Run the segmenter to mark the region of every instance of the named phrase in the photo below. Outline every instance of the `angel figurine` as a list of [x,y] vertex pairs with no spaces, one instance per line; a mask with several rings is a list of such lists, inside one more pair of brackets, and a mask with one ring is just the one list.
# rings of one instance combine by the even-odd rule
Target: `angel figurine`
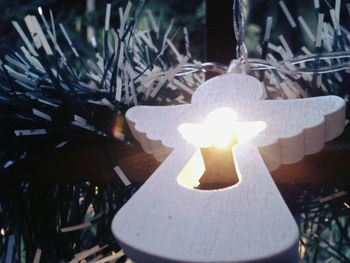
[[[290,164],[300,161],[305,155],[315,153],[321,150],[326,142],[338,136],[343,131],[345,120],[345,104],[342,98],[335,96],[328,96],[289,100],[261,100],[264,89],[258,80],[250,76],[242,74],[226,74],[211,79],[203,83],[194,93],[191,104],[171,106],[137,106],[130,109],[126,115],[130,129],[145,151],[154,155],[162,164],[122,208],[117,212],[112,224],[112,231],[126,254],[135,262],[195,262],[298,262],[298,252],[299,234],[297,224],[279,192],[269,172],[276,169],[282,164]],[[219,157],[207,167],[204,154],[206,150]],[[225,153],[229,158],[221,158],[221,153]],[[204,187],[216,183],[216,187]]]

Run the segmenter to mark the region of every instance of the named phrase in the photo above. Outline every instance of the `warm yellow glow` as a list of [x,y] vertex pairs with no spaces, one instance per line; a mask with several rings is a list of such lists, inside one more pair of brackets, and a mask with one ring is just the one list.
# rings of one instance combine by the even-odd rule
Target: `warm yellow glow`
[[198,149],[195,153],[185,166],[181,171],[177,179],[180,184],[181,185],[186,187],[192,189],[198,186],[199,184],[199,180],[203,174],[205,170],[205,167],[202,156],[199,150]]
[[254,137],[264,129],[267,127],[264,121],[240,122],[237,121],[237,113],[232,108],[224,107],[223,108],[219,108],[210,113],[203,124],[184,123],[179,126],[178,130],[187,141],[199,147],[210,147],[213,145],[219,148],[227,147],[232,141],[235,134],[239,143],[245,142]]
[[305,249],[307,249],[304,244],[308,243],[307,242],[307,239],[305,237],[301,237],[302,242],[299,241],[299,253],[302,259],[303,258],[304,258],[305,253],[307,250]]
[[237,115],[235,111],[231,108],[223,107],[225,108],[220,108],[215,110],[208,115],[204,124],[209,136],[209,139],[215,147],[223,148],[229,145],[236,131],[237,123]]
[[186,140],[192,144],[197,146],[200,147],[209,147],[212,145],[206,130],[205,129],[204,124],[200,124],[184,123],[179,126],[178,129],[184,138]]
[[5,229],[3,228],[2,227],[0,233],[3,237],[5,234]]

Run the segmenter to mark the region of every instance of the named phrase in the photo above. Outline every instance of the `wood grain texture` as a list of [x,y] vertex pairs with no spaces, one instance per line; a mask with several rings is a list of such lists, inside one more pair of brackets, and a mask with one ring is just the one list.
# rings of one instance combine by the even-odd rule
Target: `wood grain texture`
[[[146,152],[153,154],[158,161],[166,159],[141,188],[116,215],[112,224],[113,233],[129,257],[136,262],[298,262],[298,230],[293,218],[278,191],[269,173],[283,163],[287,164],[301,160],[305,154],[315,153],[323,147],[324,143],[340,134],[344,127],[345,109],[344,101],[340,98],[333,96],[283,101],[262,101],[262,86],[255,78],[238,74],[228,74],[211,79],[199,87],[192,97],[192,104],[188,105],[159,107],[141,106],[130,109],[126,115],[131,131]],[[233,147],[236,168],[240,181],[234,186],[223,189],[210,191],[195,190],[181,186],[181,180],[194,180],[202,175],[205,169],[197,148],[182,139],[176,128],[183,123],[202,123],[207,115],[213,110],[223,106],[233,108],[238,114],[239,121],[251,121],[262,120],[266,122],[267,128],[248,142],[239,144]]]

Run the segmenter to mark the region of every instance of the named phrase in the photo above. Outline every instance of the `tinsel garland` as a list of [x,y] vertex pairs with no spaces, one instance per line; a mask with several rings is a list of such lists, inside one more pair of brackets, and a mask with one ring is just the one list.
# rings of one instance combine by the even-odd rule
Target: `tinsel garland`
[[[91,49],[92,57],[82,58],[67,34],[63,24],[59,24],[60,31],[68,45],[69,51],[73,53],[73,58],[68,58],[63,51],[63,44],[59,44],[53,17],[51,12],[51,25],[49,25],[43,13],[40,13],[44,26],[44,31],[35,16],[29,15],[25,17],[25,23],[34,41],[35,49],[17,21],[12,21],[14,27],[22,38],[25,44],[18,50],[3,50],[0,62],[0,94],[2,127],[0,136],[4,141],[14,137],[53,134],[63,135],[67,139],[79,133],[80,128],[96,135],[114,137],[123,137],[113,129],[117,115],[133,105],[144,104],[171,104],[188,102],[196,86],[204,79],[200,74],[188,74],[180,76],[175,75],[190,58],[179,54],[171,39],[172,24],[165,33],[161,32],[151,12],[148,12],[149,20],[144,22],[152,25],[150,29],[142,31],[134,27],[143,4],[141,0],[139,5],[131,16],[131,3],[130,1],[123,12],[120,8],[120,27],[116,30],[109,28],[111,4],[107,4],[102,51]],[[1,160],[1,169],[8,166],[23,154],[17,156],[4,156]]]
[[[296,57],[283,36],[279,37],[281,44],[275,45],[270,42],[272,18],[267,18],[264,41],[256,48],[262,59],[248,58],[243,49],[241,58],[232,62],[229,66],[216,63],[201,63],[191,58],[188,36],[185,29],[186,55],[181,55],[173,43],[172,25],[163,33],[152,13],[148,10],[147,30],[137,30],[136,23],[144,1],[140,1],[138,6],[133,8],[130,2],[123,9],[119,8],[119,29],[110,29],[111,4],[107,4],[102,46],[97,46],[96,39],[91,39],[93,46],[86,45],[88,56],[80,55],[80,50],[76,48],[62,23],[57,30],[51,10],[49,23],[41,9],[40,14],[42,26],[34,15],[25,17],[26,30],[16,21],[11,22],[25,44],[19,49],[2,48],[0,63],[0,115],[1,125],[0,178],[2,182],[0,194],[0,262],[38,262],[79,261],[110,257],[110,261],[128,261],[120,250],[109,230],[111,219],[115,213],[140,185],[136,184],[127,185],[119,178],[109,183],[87,182],[73,184],[44,182],[40,184],[18,178],[9,178],[17,162],[26,158],[27,154],[41,145],[59,150],[75,138],[88,138],[96,142],[99,148],[101,138],[120,141],[130,146],[129,137],[118,127],[117,116],[122,116],[127,108],[140,104],[176,104],[189,102],[193,91],[204,79],[203,72],[210,71],[220,74],[246,69],[265,83],[266,99],[295,98],[321,94],[336,94],[348,101],[349,90],[345,88],[348,83],[349,31],[340,25],[339,2],[330,11],[331,23],[326,22],[317,5],[318,1],[314,1],[318,19],[316,34],[312,32],[301,16],[297,24],[283,1],[278,2],[292,28],[300,27],[315,44],[315,55],[305,47],[300,48],[304,54]],[[311,187],[296,186],[292,187],[299,195],[288,193],[285,197],[301,228],[301,243],[300,250],[303,262],[346,262],[350,256],[349,224],[349,194],[342,184],[336,187],[323,185]],[[116,167],[115,160],[107,153],[111,166]],[[282,193],[288,192],[284,186],[280,185]]]
[[[62,23],[57,31],[52,12],[50,12],[50,24],[39,7],[39,13],[43,26],[39,24],[37,17],[30,15],[25,17],[25,24],[28,30],[24,30],[17,21],[11,21],[25,44],[19,50],[7,49],[1,50],[0,68],[0,99],[1,139],[0,178],[1,182],[0,219],[1,238],[0,247],[0,261],[9,262],[54,262],[59,259],[67,261],[86,248],[95,247],[94,256],[97,252],[110,253],[118,250],[118,246],[112,238],[109,228],[113,215],[139,186],[120,179],[122,173],[113,156],[103,149],[106,139],[111,143],[116,140],[130,146],[118,121],[129,106],[141,104],[176,104],[189,102],[195,87],[203,81],[203,74],[187,74],[179,77],[175,75],[187,61],[194,61],[190,58],[188,36],[186,35],[187,56],[181,55],[172,42],[173,33],[172,24],[163,33],[149,10],[144,24],[150,29],[138,30],[135,26],[144,1],[140,1],[135,9],[129,1],[124,9],[119,8],[120,22],[119,29],[110,29],[111,4],[107,4],[103,43],[102,48],[96,45],[96,39],[91,39],[93,47],[86,46],[89,56],[83,57],[70,38]],[[75,182],[70,179],[67,184],[59,178],[38,178],[34,175],[18,174],[17,178],[12,177],[16,170],[16,164],[38,148],[50,148],[57,151],[63,148],[80,138],[86,143],[92,143],[102,150],[116,172],[116,179],[103,183],[98,179],[84,183],[78,182],[89,180],[83,176]],[[102,243],[101,247],[108,243],[108,247],[96,250],[95,245]],[[91,225],[81,224],[92,219]]]

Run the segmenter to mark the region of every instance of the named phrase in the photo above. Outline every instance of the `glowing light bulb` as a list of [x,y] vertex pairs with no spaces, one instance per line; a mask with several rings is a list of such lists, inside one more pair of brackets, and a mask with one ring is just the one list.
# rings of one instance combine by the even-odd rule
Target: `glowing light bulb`
[[236,131],[237,125],[237,115],[235,111],[231,108],[223,107],[225,108],[220,108],[215,110],[208,115],[205,122],[204,126],[208,133],[211,143],[218,148],[222,148],[226,147],[231,143]]
[[192,144],[196,145],[198,147],[210,147],[214,146],[218,148],[224,148],[233,143],[238,143],[234,140],[237,138],[238,142],[245,142],[254,137],[259,133],[266,128],[266,123],[262,121],[242,122],[237,122],[237,113],[232,108],[222,107],[211,112],[207,117],[204,123],[199,124],[189,123],[181,124],[178,128],[179,131],[186,140]]

